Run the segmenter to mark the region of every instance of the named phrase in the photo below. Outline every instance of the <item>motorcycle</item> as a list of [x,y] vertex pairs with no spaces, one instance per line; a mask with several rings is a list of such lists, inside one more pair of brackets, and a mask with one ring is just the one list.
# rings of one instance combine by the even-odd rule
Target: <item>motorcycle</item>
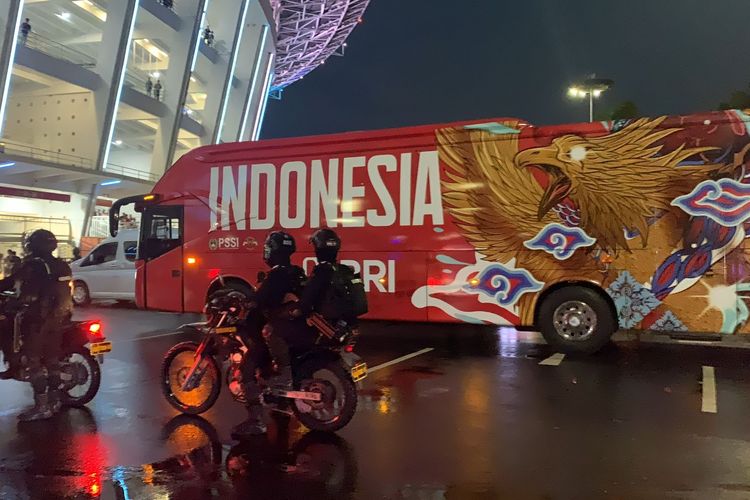
[[[70,320],[64,325],[61,338],[62,342],[62,356],[60,360],[62,403],[64,407],[83,407],[93,399],[98,392],[101,381],[100,365],[103,361],[105,354],[112,351],[112,344],[105,339],[100,320],[74,321]],[[23,382],[30,382],[30,377],[27,359],[22,350],[22,341],[20,334],[14,326],[15,313],[13,310],[19,306],[15,302],[15,295],[11,292],[3,292],[0,296],[0,332],[4,337],[4,352],[10,355],[10,365],[17,368],[12,379]]]
[[[228,365],[223,380],[228,387],[232,396],[237,402],[246,403],[241,367],[246,356],[257,356],[265,348],[240,333],[243,328],[253,328],[261,324],[251,298],[244,293],[228,289],[213,293],[204,311],[208,321],[183,326],[182,331],[202,335],[200,343],[188,341],[177,344],[165,355],[162,366],[162,388],[167,401],[180,412],[193,415],[204,413],[214,405],[219,396],[222,383],[222,365]],[[349,327],[335,329],[319,317],[307,322],[319,333],[314,348],[301,352],[291,351],[293,380],[292,390],[273,390],[266,381],[274,373],[269,360],[259,363],[256,372],[256,380],[262,390],[262,403],[279,410],[289,403],[292,412],[305,427],[318,431],[337,431],[347,425],[354,415],[357,404],[356,383],[367,376],[367,365],[354,352],[354,341],[357,331]]]

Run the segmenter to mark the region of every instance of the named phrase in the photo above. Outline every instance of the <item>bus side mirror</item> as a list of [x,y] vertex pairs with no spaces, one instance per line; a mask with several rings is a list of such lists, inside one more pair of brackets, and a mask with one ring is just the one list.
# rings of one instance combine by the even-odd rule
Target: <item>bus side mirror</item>
[[119,227],[119,220],[118,213],[113,210],[110,210],[109,217],[109,232],[112,237],[114,237],[117,235]]
[[265,279],[266,277],[266,273],[262,271],[259,271],[257,275],[257,282],[258,284],[262,283]]

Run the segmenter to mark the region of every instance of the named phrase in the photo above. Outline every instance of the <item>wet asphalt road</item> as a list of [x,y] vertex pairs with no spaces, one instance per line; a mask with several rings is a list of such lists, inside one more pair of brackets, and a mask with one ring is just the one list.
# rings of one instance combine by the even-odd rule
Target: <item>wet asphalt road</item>
[[[360,407],[351,424],[337,435],[306,434],[296,421],[271,418],[269,436],[240,444],[229,438],[230,428],[244,416],[224,391],[217,406],[201,418],[181,418],[162,398],[157,382],[161,355],[181,338],[164,332],[196,317],[146,312],[121,308],[95,308],[77,312],[77,318],[101,317],[115,350],[104,360],[102,390],[87,410],[67,410],[52,421],[18,426],[15,415],[31,401],[30,388],[23,384],[4,381],[0,386],[0,498],[221,499],[436,499],[750,498],[750,390],[750,351],[676,345],[617,343],[595,357],[558,359],[532,335],[453,325],[365,324],[358,350],[371,367],[429,348],[433,350],[375,371],[360,386]],[[704,365],[714,370],[716,398],[700,389]]]

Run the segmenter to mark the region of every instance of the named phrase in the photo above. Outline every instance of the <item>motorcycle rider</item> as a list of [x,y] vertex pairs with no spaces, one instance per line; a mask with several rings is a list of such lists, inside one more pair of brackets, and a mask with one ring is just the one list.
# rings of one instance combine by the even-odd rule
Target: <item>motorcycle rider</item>
[[313,270],[300,300],[299,305],[301,312],[305,317],[309,317],[312,312],[320,315],[336,330],[356,328],[357,317],[365,313],[367,309],[365,293],[361,279],[351,267],[338,263],[337,259],[341,246],[341,241],[336,232],[328,228],[322,228],[315,232],[310,240],[314,248],[318,263]]
[[[269,322],[263,327],[263,336],[277,368],[277,375],[269,381],[272,387],[287,390],[291,387],[292,381],[291,362],[289,352],[288,342],[293,341],[296,333],[300,331],[300,322],[289,318],[288,308],[285,304],[297,300],[300,295],[306,279],[304,271],[300,267],[291,265],[291,256],[296,250],[296,244],[293,236],[281,231],[277,231],[269,234],[264,244],[263,260],[271,269],[259,287],[254,300],[259,311],[263,313]],[[247,403],[248,418],[233,429],[233,435],[237,436],[262,434],[267,431],[263,419],[263,408],[259,400],[260,392],[254,380],[254,360],[246,359],[242,367]]]
[[[60,410],[60,394],[61,380],[59,362],[62,347],[61,326],[72,315],[72,301],[70,289],[71,270],[67,263],[51,255],[57,247],[57,239],[50,231],[38,229],[25,236],[23,244],[25,257],[12,276],[0,280],[0,291],[17,289],[20,308],[15,317],[15,331],[21,335],[24,356],[28,356],[28,367],[34,394],[34,406],[18,416],[21,421],[32,421],[50,418]],[[10,366],[1,378],[13,378],[14,367]]]
[[[339,251],[341,247],[341,241],[338,235],[332,230],[328,228],[321,228],[312,235],[310,242],[314,248],[316,256],[318,262],[309,278],[299,303],[300,308],[305,316],[313,312],[321,312],[321,304],[325,297],[326,291],[331,285]],[[341,318],[325,318],[333,321]]]

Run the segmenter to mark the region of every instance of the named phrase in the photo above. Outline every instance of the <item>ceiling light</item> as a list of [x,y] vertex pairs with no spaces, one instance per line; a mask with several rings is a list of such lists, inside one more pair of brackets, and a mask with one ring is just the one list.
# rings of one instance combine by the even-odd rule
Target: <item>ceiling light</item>
[[71,16],[70,12],[64,11],[56,15],[61,19],[70,22]]
[[89,0],[74,0],[72,3],[94,16],[101,21],[105,22],[107,19],[107,13],[102,9],[98,6]]
[[119,146],[123,144],[123,141],[118,139],[118,140],[113,141],[112,144],[116,146]]
[[100,183],[101,186],[107,186],[119,184],[121,183],[121,180],[110,180],[112,181],[108,181]]
[[12,161],[8,162],[4,162],[0,163],[0,168],[6,168],[10,167],[15,166],[16,163]]

